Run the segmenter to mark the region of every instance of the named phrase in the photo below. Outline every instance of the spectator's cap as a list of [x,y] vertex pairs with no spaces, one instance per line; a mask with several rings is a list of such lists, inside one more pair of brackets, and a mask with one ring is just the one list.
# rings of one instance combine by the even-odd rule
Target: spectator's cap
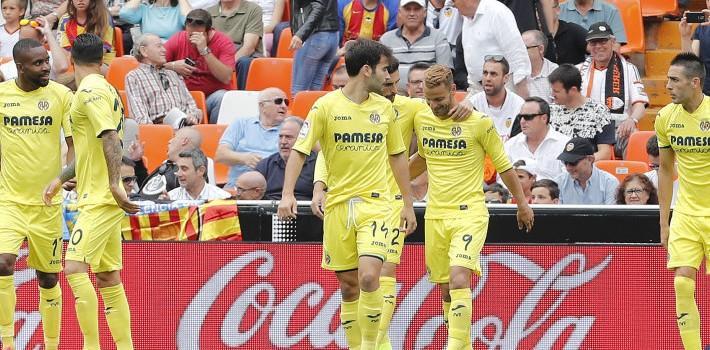
[[425,0],[400,0],[400,7],[403,7],[410,3],[414,3],[418,4],[422,7],[426,7]]
[[605,22],[599,22],[592,24],[589,28],[587,33],[586,40],[587,41],[598,39],[606,39],[610,38],[614,36],[614,34],[610,26]]
[[537,161],[533,159],[529,158],[523,158],[518,160],[513,163],[513,168],[516,170],[522,170],[526,172],[531,176],[536,176],[538,173],[537,165]]
[[557,159],[566,162],[574,163],[589,155],[594,155],[595,152],[593,144],[588,139],[576,137],[571,139],[566,145],[563,152],[559,155]]

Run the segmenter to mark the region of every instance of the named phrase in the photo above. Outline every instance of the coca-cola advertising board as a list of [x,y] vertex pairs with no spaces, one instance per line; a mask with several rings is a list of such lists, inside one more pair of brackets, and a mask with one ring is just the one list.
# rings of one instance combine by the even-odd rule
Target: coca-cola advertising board
[[[319,244],[179,243],[135,242],[124,244],[124,269],[122,274],[132,312],[132,332],[136,349],[210,350],[215,349],[337,349],[347,348],[338,317],[340,296],[334,275],[320,268],[321,248]],[[673,274],[665,269],[666,253],[660,246],[632,246],[496,245],[485,247],[482,256],[483,276],[472,284],[474,307],[472,330],[474,349],[591,349],[595,350],[644,349],[682,349],[674,318]],[[406,245],[398,272],[398,305],[391,324],[390,337],[394,349],[443,349],[446,341],[439,291],[427,280],[423,245]],[[37,302],[38,294],[34,272],[26,267],[26,250],[22,251],[15,276],[18,292],[16,319],[18,349],[42,349],[42,335]],[[76,319],[70,289],[62,277],[64,308],[60,349],[81,349],[81,335]],[[699,275],[698,298],[701,313],[709,325],[707,276]],[[107,326],[100,311],[103,349],[115,349]]]

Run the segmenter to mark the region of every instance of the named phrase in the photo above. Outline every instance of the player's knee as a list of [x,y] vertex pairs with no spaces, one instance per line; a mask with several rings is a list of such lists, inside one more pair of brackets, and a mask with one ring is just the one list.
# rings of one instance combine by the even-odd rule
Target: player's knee
[[58,277],[59,278],[57,273],[46,273],[38,271],[36,271],[36,274],[38,281],[39,286],[44,289],[49,289],[53,288],[57,285],[58,281]]
[[0,254],[0,276],[8,276],[13,275],[15,266],[16,256],[11,254]]
[[450,278],[450,289],[455,289],[470,288],[471,280],[470,272],[469,274],[464,271],[456,271],[451,273]]
[[377,289],[379,285],[379,273],[372,271],[362,272],[359,277],[360,290],[368,291],[373,291]]
[[115,286],[121,283],[120,275],[119,271],[113,271],[107,272],[96,273],[97,288],[105,288]]

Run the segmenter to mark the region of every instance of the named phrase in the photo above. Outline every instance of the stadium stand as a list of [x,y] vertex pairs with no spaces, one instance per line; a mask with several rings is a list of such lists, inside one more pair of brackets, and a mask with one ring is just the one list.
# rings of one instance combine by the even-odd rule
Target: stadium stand
[[290,99],[292,67],[293,60],[289,58],[257,58],[252,61],[246,83],[246,90],[255,91],[259,91],[271,87],[277,87],[285,92]]
[[635,161],[609,160],[601,160],[595,162],[594,165],[598,168],[607,172],[614,176],[621,182],[629,175],[636,173],[644,173],[650,170],[647,163]]
[[118,90],[125,90],[125,78],[128,73],[137,67],[138,67],[139,63],[133,56],[121,56],[114,59],[109,66],[106,78],[110,84],[114,86]]
[[295,95],[293,104],[291,108],[291,115],[299,117],[303,119],[307,117],[308,113],[315,102],[318,99],[322,96],[328,93],[328,91],[300,91]]
[[139,140],[144,143],[144,157],[148,160],[145,164],[147,169],[150,171],[157,168],[167,157],[168,145],[169,140],[173,138],[173,128],[167,125],[159,124],[141,124],[139,127]]
[[[218,124],[203,124],[195,126],[202,136],[202,144],[201,148],[207,157],[215,159],[215,153],[221,137],[228,125]],[[216,162],[214,163],[215,171],[215,180],[218,185],[222,185],[227,182],[228,178],[229,167],[221,163]]]
[[624,158],[625,160],[634,161],[638,161],[642,162],[649,163],[648,155],[646,151],[646,144],[649,138],[656,134],[654,131],[637,131],[632,134],[629,138],[627,149]]
[[258,105],[258,91],[245,91],[233,90],[225,93],[220,109],[219,118],[216,124],[229,125],[236,119],[256,116],[259,114]]

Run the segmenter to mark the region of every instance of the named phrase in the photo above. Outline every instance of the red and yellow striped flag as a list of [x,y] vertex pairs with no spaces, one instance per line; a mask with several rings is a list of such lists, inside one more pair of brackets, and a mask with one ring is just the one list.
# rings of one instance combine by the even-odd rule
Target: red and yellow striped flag
[[188,216],[190,207],[185,207],[145,214],[133,215],[129,215],[124,218],[122,225],[122,234],[124,240],[178,240],[181,231],[182,223]]

